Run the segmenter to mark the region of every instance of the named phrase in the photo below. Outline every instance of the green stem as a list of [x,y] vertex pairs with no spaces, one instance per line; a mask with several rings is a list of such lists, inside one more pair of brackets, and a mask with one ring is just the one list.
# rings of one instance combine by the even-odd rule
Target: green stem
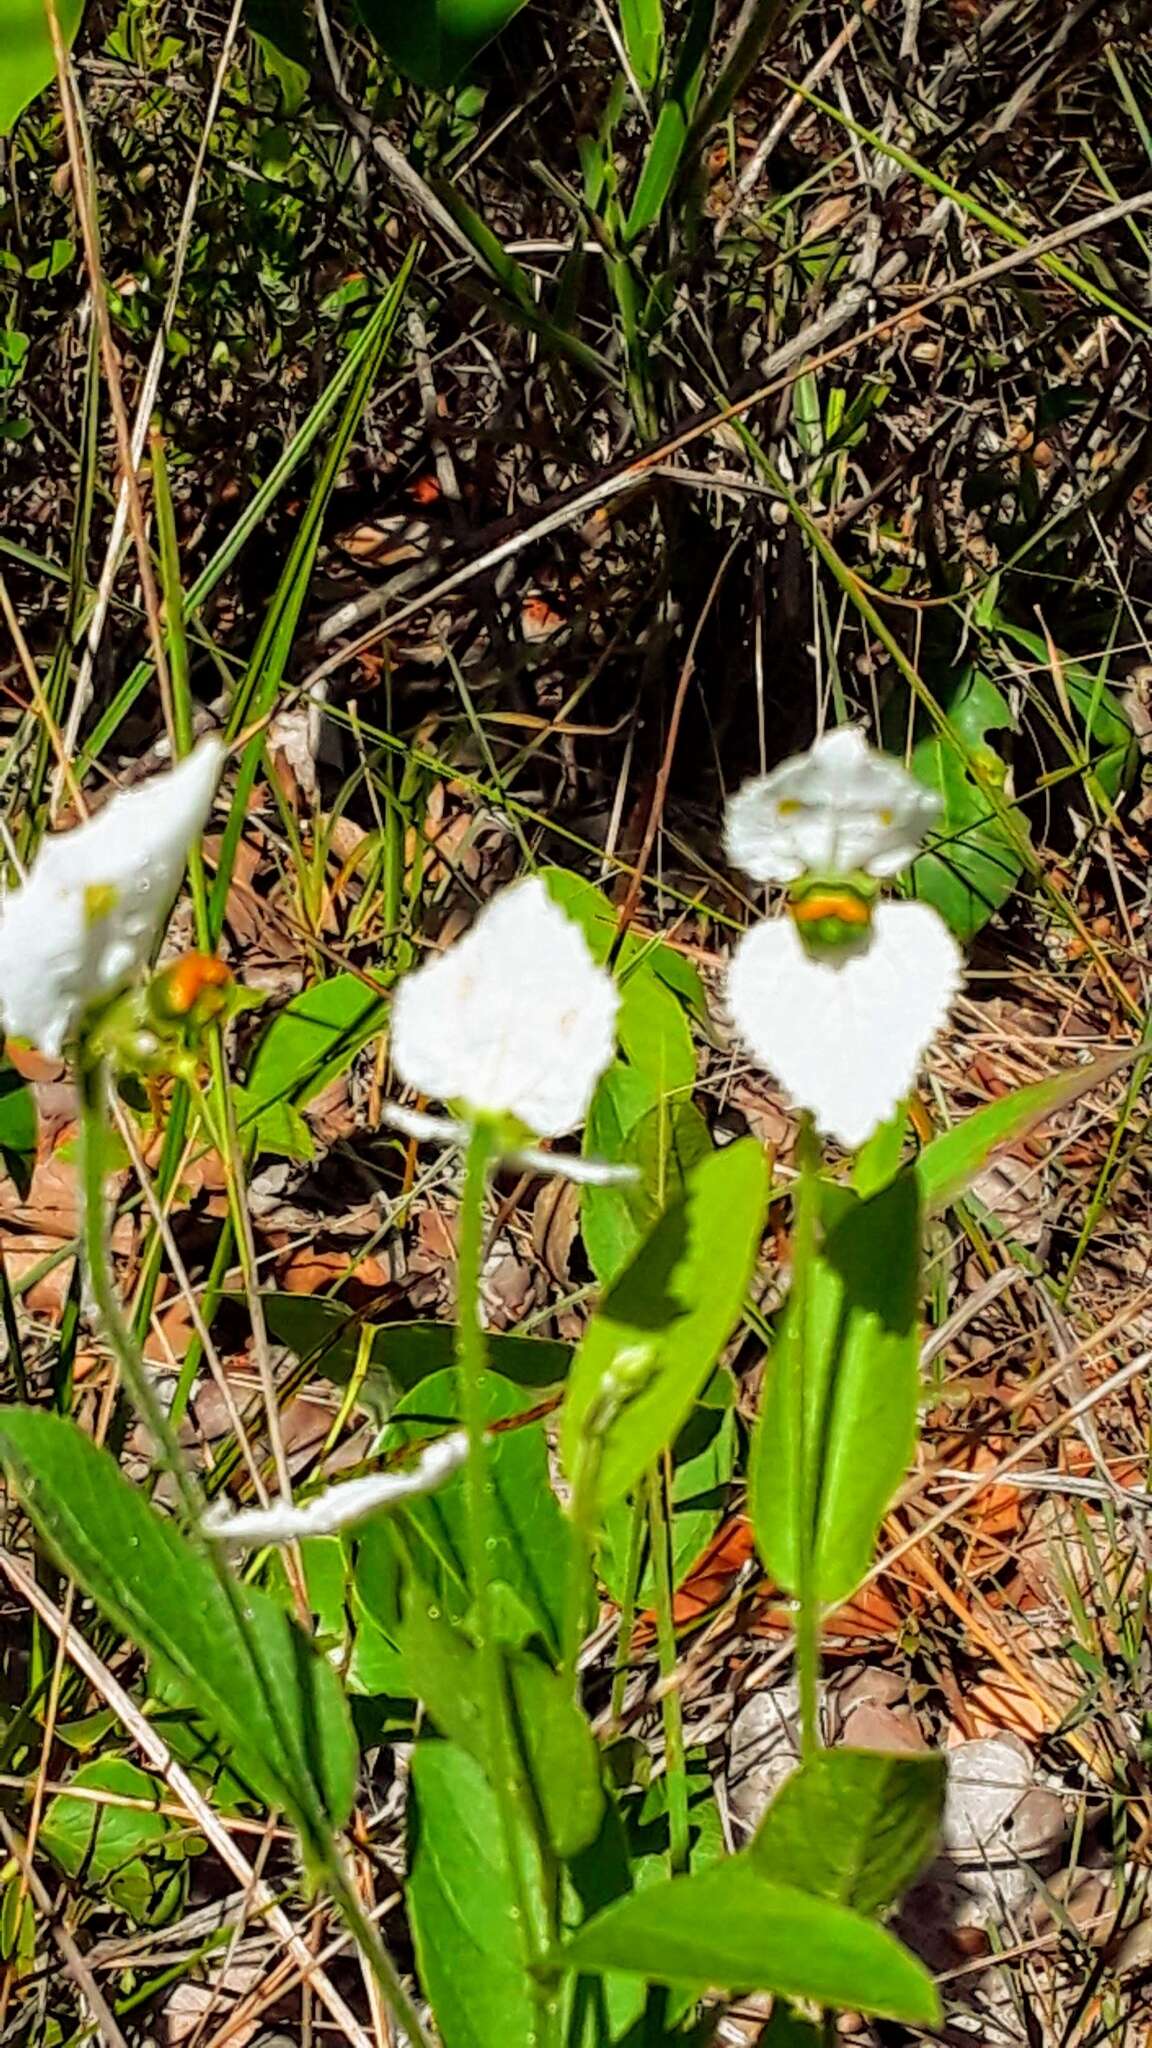
[[799,1701],[802,1758],[808,1762],[821,1746],[819,1706],[820,1608],[815,1582],[815,1475],[811,1468],[808,1428],[811,1273],[816,1252],[819,1217],[819,1174],[820,1154],[810,1116],[803,1116],[797,1146],[799,1172],[794,1211],[792,1285],[797,1340],[791,1358],[797,1381],[793,1394],[796,1420],[795,1441],[799,1547],[797,1562],[795,1652]]
[[106,1185],[108,1176],[109,1076],[105,1062],[80,1056],[77,1074],[81,1113],[80,1148],[82,1209],[82,1246],[88,1285],[107,1341],[116,1358],[124,1388],[153,1439],[162,1462],[172,1476],[185,1512],[191,1522],[197,1522],[202,1505],[198,1486],[184,1464],[174,1426],[158,1398],[122,1312],[112,1279],[107,1227]]
[[[497,1537],[484,1396],[486,1346],[481,1314],[485,1189],[497,1138],[491,1124],[478,1119],[470,1131],[460,1208],[457,1260],[458,1286],[456,1352],[460,1411],[469,1445],[465,1471],[469,1579],[490,1780],[497,1807],[526,1967],[533,1988],[535,2048],[544,2048],[558,2038],[559,2012],[555,1987],[541,1964],[558,1937],[554,1859],[528,1782],[507,1693],[504,1663],[495,1623],[492,1562]],[[530,1876],[525,1864],[533,1849],[535,1869]]]
[[633,1501],[625,1566],[624,1583],[618,1623],[611,1697],[611,1718],[614,1727],[618,1725],[622,1715],[627,1687],[647,1522],[646,1507],[643,1491],[638,1490]]
[[[654,1576],[659,1668],[662,1680],[671,1680],[675,1671],[676,1653],[673,1607],[670,1489],[666,1459],[650,1468],[647,1487]],[[662,1705],[669,1826],[670,1871],[673,1876],[689,1870],[689,1819],[687,1774],[680,1693],[676,1684],[666,1684]]]
[[395,1964],[374,1922],[365,1910],[352,1878],[335,1855],[325,1872],[325,1881],[343,1919],[364,1957],[393,2017],[406,2036],[410,2048],[433,2048],[433,2044],[405,1987]]
[[565,1584],[561,1654],[561,1673],[574,1698],[578,1690],[578,1662],[588,1598],[590,1542],[588,1529],[577,1495],[574,1491],[567,1524],[568,1551]]

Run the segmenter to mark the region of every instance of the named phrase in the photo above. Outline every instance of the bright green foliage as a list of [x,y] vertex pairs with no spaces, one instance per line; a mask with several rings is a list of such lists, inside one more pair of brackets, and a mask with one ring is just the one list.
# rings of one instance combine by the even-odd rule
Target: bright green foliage
[[14,1407],[0,1417],[0,1450],[29,1515],[54,1554],[114,1623],[179,1681],[180,1691],[232,1748],[236,1765],[267,1800],[290,1813],[310,1857],[324,1852],[332,1826],[342,1826],[353,1802],[358,1756],[342,1688],[334,1670],[314,1653],[278,1603],[247,1587],[230,1598],[206,1555],[124,1478],[110,1454],[92,1443],[72,1421],[47,1412]]
[[786,1781],[773,1799],[747,1852],[762,1877],[788,1883],[870,1916],[883,1911],[905,1890],[934,1850],[945,1789],[946,1768],[941,1755],[902,1755],[835,1747],[818,1752]]
[[[511,1646],[503,1655],[506,1684],[515,1708],[534,1796],[555,1855],[568,1859],[589,1846],[599,1831],[604,1802],[598,1749],[584,1715],[561,1677],[538,1654]],[[467,1637],[444,1618],[440,1605],[424,1583],[409,1575],[402,1584],[400,1642],[414,1694],[424,1702],[435,1725],[492,1773],[484,1726],[479,1711],[478,1653]]]
[[660,1983],[764,1990],[925,2025],[933,2025],[940,2013],[934,1987],[922,1965],[883,1929],[848,1908],[795,1887],[762,1879],[746,1852],[705,1871],[632,1893],[587,1923],[568,1942],[561,1954],[570,1967],[630,1971]]
[[561,1426],[561,1447],[566,1471],[588,1510],[602,1510],[627,1493],[680,1430],[735,1325],[759,1245],[767,1201],[767,1169],[759,1146],[743,1139],[692,1168],[683,1188],[607,1295],[589,1325],[573,1365]]
[[[0,135],[8,135],[19,115],[55,77],[55,63],[44,0],[0,0]],[[65,45],[70,45],[76,36],[84,10],[84,0],[57,0],[57,15]]]
[[794,1593],[803,1584],[805,1547],[810,1548],[812,1597],[831,1602],[849,1595],[868,1569],[877,1526],[906,1468],[915,1441],[919,1335],[920,1212],[915,1176],[906,1171],[866,1202],[845,1190],[825,1190],[825,1234],[807,1276],[805,1309],[790,1295],[767,1376],[749,1461],[752,1514],[758,1545],[769,1570],[784,1589]]
[[498,1811],[484,1773],[471,1755],[451,1742],[420,1741],[414,1753],[411,1772],[408,1902],[421,1981],[435,2009],[438,2031],[445,2048],[534,2048],[533,2009],[528,1980],[521,1959],[521,1936],[515,1917],[516,1901],[502,1843]]
[[359,16],[398,68],[417,83],[441,92],[452,84],[484,46],[500,33],[525,0],[418,0],[355,0]]
[[[493,1577],[505,1588],[509,1601],[552,1650],[558,1650],[567,1572],[568,1540],[563,1516],[549,1482],[547,1448],[540,1421],[503,1429],[493,1437],[490,1454],[494,1528]],[[409,1542],[419,1570],[451,1618],[461,1620],[468,1610],[465,1474],[460,1471],[434,1494],[409,1504],[405,1520]],[[435,1433],[431,1425],[456,1426],[459,1414],[456,1375],[447,1369],[424,1380],[399,1403],[379,1445],[386,1456]],[[491,1421],[503,1421],[534,1405],[517,1387],[489,1372],[484,1383],[486,1414]],[[386,1538],[379,1523],[365,1533],[362,1545],[369,1553]]]
[[22,1196],[27,1195],[35,1162],[37,1138],[37,1121],[35,1101],[32,1091],[9,1062],[0,1057],[0,1160]]
[[[139,1925],[164,1926],[182,1910],[188,1890],[188,1858],[202,1851],[203,1842],[154,1809],[168,1795],[166,1786],[122,1757],[106,1756],[84,1764],[71,1776],[70,1790],[54,1796],[45,1808],[38,1841],[68,1876],[80,1876],[91,1889],[104,1892]],[[126,1805],[103,1803],[79,1796],[82,1792],[101,1792],[144,1804]]]
[[624,45],[635,81],[644,92],[651,92],[659,77],[664,43],[663,0],[619,0],[620,23]]
[[[361,1406],[386,1416],[403,1393],[452,1364],[453,1332],[449,1325],[428,1321],[377,1323],[348,1309],[341,1301],[321,1296],[274,1292],[263,1298],[269,1331],[305,1361],[309,1375],[319,1375],[344,1388],[355,1379]],[[548,1390],[564,1381],[572,1354],[568,1344],[498,1332],[488,1338],[489,1359],[495,1373],[523,1389]]]
[[914,1162],[925,1210],[937,1213],[964,1192],[999,1148],[1012,1143],[1133,1061],[1137,1048],[1109,1054],[1083,1067],[1077,1067],[1009,1092],[934,1138]]
[[[711,1405],[709,1397],[697,1404],[673,1446],[673,1469],[671,1529],[673,1586],[679,1586],[709,1542],[724,1514],[737,1451],[737,1421],[732,1406],[733,1378],[723,1367],[716,1377],[717,1405]],[[597,1558],[597,1569],[613,1598],[620,1601],[625,1592],[632,1507],[622,1500],[606,1510]],[[650,1557],[639,1584],[638,1601],[644,1608],[651,1605],[656,1593]]]
[[1012,728],[1012,717],[1002,693],[983,671],[970,664],[945,708],[960,749],[946,736],[935,734],[922,740],[913,751],[911,765],[918,778],[941,796],[942,808],[931,849],[916,861],[911,872],[914,893],[939,911],[961,942],[972,938],[1008,899],[1026,866],[1027,826],[1017,813],[1010,828],[972,772],[974,768],[1002,797],[1006,786],[1006,766],[986,735]]
[[243,1136],[253,1135],[258,1149],[304,1159],[312,1156],[312,1138],[299,1109],[349,1066],[357,1053],[382,1026],[387,1010],[383,999],[357,975],[343,973],[319,982],[292,999],[274,1019],[256,1049],[244,1088],[237,1090],[237,1122]]
[[639,1068],[617,1061],[605,1073],[593,1099],[586,1128],[584,1150],[591,1157],[638,1167],[638,1179],[621,1185],[586,1188],[582,1202],[582,1225],[585,1247],[596,1277],[604,1284],[613,1283],[671,1200],[683,1193],[689,1172],[711,1151],[711,1138],[704,1118],[689,1100],[662,1097]]

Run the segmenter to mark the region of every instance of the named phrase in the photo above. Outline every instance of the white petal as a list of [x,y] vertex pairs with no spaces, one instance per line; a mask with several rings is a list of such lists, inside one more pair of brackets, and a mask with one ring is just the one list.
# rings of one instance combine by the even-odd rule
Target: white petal
[[939,800],[890,757],[871,749],[858,728],[844,725],[818,741],[807,753],[787,760],[769,774],[747,782],[727,804],[726,848],[730,860],[758,880],[791,882],[808,872],[826,876],[845,875],[859,868],[879,878],[893,874],[914,858],[924,833],[939,813]]
[[467,1145],[470,1133],[469,1125],[461,1120],[429,1114],[399,1104],[389,1103],[383,1109],[382,1116],[384,1123],[421,1142],[429,1141],[448,1146],[462,1147]]
[[238,1546],[251,1547],[283,1543],[308,1536],[329,1535],[412,1498],[433,1491],[454,1473],[467,1457],[468,1439],[462,1430],[444,1436],[426,1448],[416,1465],[406,1470],[366,1476],[337,1483],[298,1507],[290,1502],[272,1502],[268,1507],[232,1511],[226,1506],[212,1508],[203,1518],[202,1527],[209,1536]]
[[612,1058],[619,996],[611,977],[594,962],[579,927],[553,902],[543,883],[533,878],[500,891],[458,943],[402,980],[395,995],[392,1023],[392,1057],[397,1072],[411,1086],[437,1101],[462,1101],[474,1112],[515,1115],[539,1135],[553,1137],[570,1131],[584,1119],[597,1080]]
[[94,818],[43,843],[25,883],[0,904],[0,1021],[11,1035],[29,1039],[48,1054],[57,1054],[90,1005],[112,995],[149,961],[161,934],[182,877],[189,850],[206,825],[224,757],[219,741],[203,741],[181,765],[113,798]]
[[604,1186],[631,1184],[639,1178],[639,1168],[635,1165],[609,1162],[586,1156],[557,1153],[529,1146],[509,1155],[509,1163],[551,1177],[565,1179],[580,1185]]
[[962,960],[954,940],[935,910],[918,903],[881,903],[874,912],[870,933],[857,949],[834,957],[811,957],[790,918],[772,919],[752,928],[740,942],[729,968],[726,1000],[736,1029],[759,1063],[774,1074],[797,1105],[811,1112],[819,1129],[853,1150],[892,1114],[913,1086],[923,1053],[943,1022],[961,983]]
[[[580,1155],[560,1154],[533,1147],[522,1147],[502,1156],[508,1163],[538,1173],[586,1185],[617,1185],[629,1183],[638,1178],[638,1167],[626,1164],[615,1164]],[[382,1113],[385,1123],[417,1139],[462,1148],[468,1144],[470,1126],[461,1120],[427,1114],[398,1104],[387,1104]]]

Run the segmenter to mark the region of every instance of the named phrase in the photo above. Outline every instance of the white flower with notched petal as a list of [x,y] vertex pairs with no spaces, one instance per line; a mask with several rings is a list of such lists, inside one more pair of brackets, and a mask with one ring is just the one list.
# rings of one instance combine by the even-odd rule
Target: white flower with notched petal
[[9,1035],[27,1039],[48,1055],[57,1055],[90,1009],[119,992],[150,960],[178,890],[190,848],[205,828],[225,756],[219,741],[206,739],[178,766],[112,798],[92,819],[43,842],[26,881],[0,902],[0,1025]]
[[[391,1051],[396,1072],[408,1085],[439,1102],[460,1102],[467,1118],[514,1119],[541,1138],[567,1134],[584,1120],[597,1082],[613,1057],[619,996],[611,976],[593,960],[581,930],[552,899],[542,881],[530,879],[509,886],[492,899],[463,938],[401,981],[394,1000]],[[467,1137],[468,1124],[393,1108],[389,1120],[417,1135],[458,1143]],[[586,1179],[618,1178],[619,1172],[528,1150],[515,1150],[510,1156]]]
[[943,920],[926,904],[902,902],[876,904],[876,882],[913,858],[937,803],[894,762],[871,751],[856,728],[843,728],[739,793],[729,807],[727,850],[756,877],[790,882],[788,914],[753,927],[742,939],[729,966],[727,995],[731,1017],[742,1040],[823,1132],[853,1150],[894,1113],[914,1084],[919,1063],[959,989],[963,961]]
[[806,873],[842,877],[859,870],[876,877],[889,877],[913,859],[924,833],[939,814],[939,800],[888,757],[871,750],[859,728],[844,725],[817,741],[807,753],[789,759],[769,774],[748,781],[728,803],[725,848],[732,862],[760,881],[793,882]]
[[837,948],[811,949],[790,915],[766,921],[752,928],[740,942],[729,968],[727,995],[733,1022],[756,1059],[781,1082],[793,1101],[811,1112],[818,1129],[853,1150],[894,1113],[913,1086],[922,1055],[946,1017],[961,982],[961,959],[954,941],[935,911],[920,903],[884,902],[873,910],[869,926]]

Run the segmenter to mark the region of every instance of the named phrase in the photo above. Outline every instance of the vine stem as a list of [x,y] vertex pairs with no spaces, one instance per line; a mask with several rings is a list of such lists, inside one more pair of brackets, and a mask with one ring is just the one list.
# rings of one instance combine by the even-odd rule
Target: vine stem
[[[478,1118],[470,1129],[459,1215],[457,1259],[458,1290],[456,1350],[460,1411],[469,1445],[465,1467],[469,1576],[490,1781],[497,1808],[525,1965],[533,1988],[535,2048],[547,2048],[559,2039],[560,2015],[555,1983],[542,1960],[558,1938],[559,1883],[554,1859],[526,1771],[507,1692],[503,1657],[495,1626],[492,1558],[497,1538],[484,1394],[486,1344],[481,1309],[485,1191],[498,1137],[491,1123]],[[536,1849],[537,1874],[526,1869],[526,1852]]]
[[795,1378],[795,1490],[798,1536],[795,1643],[802,1759],[809,1762],[821,1746],[819,1705],[820,1605],[816,1592],[814,1547],[816,1503],[809,1442],[810,1352],[812,1340],[811,1289],[819,1223],[819,1175],[820,1153],[810,1115],[803,1115],[797,1145],[799,1172],[794,1216],[792,1286],[795,1302],[793,1323],[798,1335],[791,1363]]
[[[176,1429],[153,1388],[146,1367],[122,1311],[112,1276],[106,1202],[111,1077],[106,1061],[82,1052],[76,1065],[81,1112],[80,1147],[83,1259],[91,1296],[105,1338],[115,1358],[124,1387],[152,1437],[166,1470],[171,1474],[185,1516],[192,1527],[198,1526],[203,1504],[199,1486],[182,1457]],[[320,1878],[361,1950],[395,2018],[414,2048],[433,2047],[381,1936],[365,1912],[345,1869],[334,1832],[324,1840],[312,1835],[309,1844]],[[239,1583],[213,1543],[205,1550],[235,1617],[272,1721],[278,1722],[277,1706],[252,1639]]]

